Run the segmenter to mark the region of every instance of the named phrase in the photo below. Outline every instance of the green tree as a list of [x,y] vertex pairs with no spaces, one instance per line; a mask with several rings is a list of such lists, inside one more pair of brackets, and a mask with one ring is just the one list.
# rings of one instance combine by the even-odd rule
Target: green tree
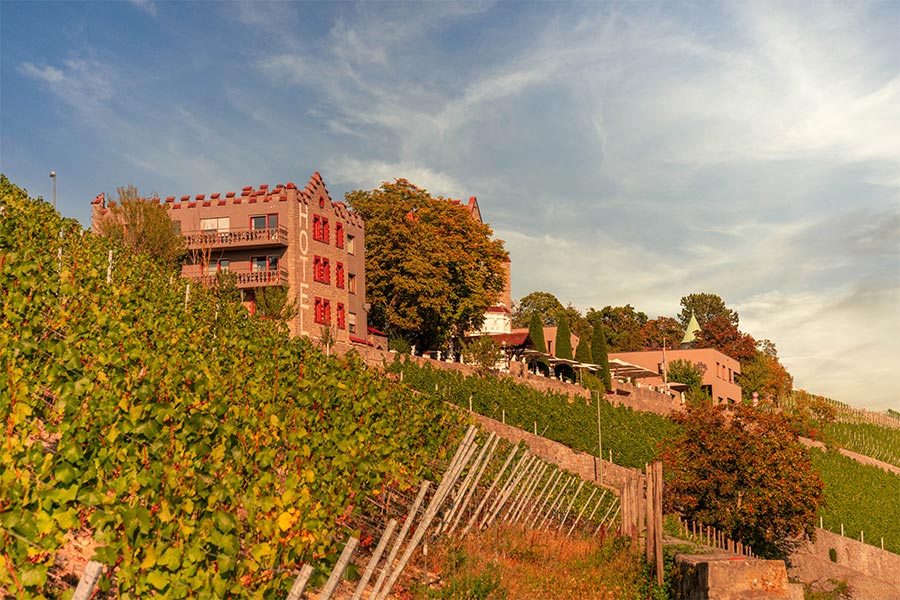
[[185,241],[175,229],[166,209],[156,202],[140,197],[134,185],[118,188],[119,202],[109,208],[107,214],[97,222],[97,232],[119,242],[134,252],[148,256],[166,266],[174,268],[185,254]]
[[483,375],[494,369],[501,356],[501,350],[492,337],[487,335],[475,336],[466,338],[461,345],[461,350],[465,362],[476,366]]
[[694,363],[685,359],[676,359],[667,363],[667,381],[673,383],[677,382],[689,386],[686,394],[690,404],[694,404],[702,402],[711,402],[711,397],[703,388],[703,378],[707,369],[706,365],[699,363]]
[[591,351],[591,338],[585,337],[580,339],[575,354],[575,360],[579,362],[593,364],[593,357]]
[[593,323],[591,342],[591,352],[595,363],[601,365],[600,377],[606,390],[611,390],[611,377],[606,340],[606,336],[603,330],[602,323],[598,320]]
[[808,450],[799,443],[786,416],[739,405],[730,418],[726,418],[723,407],[702,404],[691,407],[673,417],[682,425],[681,434],[667,445],[661,454],[667,475],[665,500],[666,510],[679,512],[688,518],[717,528],[736,540],[750,546],[757,555],[766,558],[785,558],[800,540],[814,535],[817,512],[823,501],[823,483],[813,468]]
[[392,337],[401,337],[423,350],[437,347],[449,338],[461,336],[481,326],[485,310],[496,301],[505,284],[504,260],[508,257],[502,241],[492,239],[492,229],[471,217],[467,210],[440,197],[434,198],[426,191],[403,179],[398,179],[393,183],[383,183],[380,188],[369,191],[359,190],[347,193],[345,199],[352,208],[365,219],[367,299],[371,305],[369,321],[373,326],[386,331]]
[[586,317],[591,324],[602,323],[609,351],[614,352],[641,351],[642,347],[642,327],[649,321],[646,314],[636,310],[630,305],[617,307],[607,306],[598,311],[592,308],[588,309]]
[[[542,321],[540,315],[536,312],[531,315],[531,321],[529,325],[529,336],[536,350],[545,353],[547,352],[547,346],[544,335]],[[549,373],[549,365],[544,359],[540,359],[535,362],[538,369],[540,369],[545,375]]]
[[537,314],[544,326],[557,326],[557,315],[565,310],[561,302],[552,294],[548,292],[535,291],[521,298],[514,309],[512,327],[517,328],[530,327],[532,315]]
[[568,315],[564,312],[559,314],[556,334],[554,355],[559,358],[572,360],[573,356],[571,341],[571,335],[569,327]]
[[789,398],[792,393],[793,378],[777,358],[777,354],[758,349],[749,361],[742,362],[741,371],[737,382],[742,388],[742,397],[745,402],[752,400],[752,393],[757,392],[760,399],[766,400],[777,405],[783,400]]
[[257,308],[257,316],[274,320],[285,321],[289,320],[296,316],[298,312],[298,308],[293,300],[288,300],[288,288],[285,286],[270,286],[266,287],[258,288],[255,293]]
[[707,321],[717,316],[723,316],[736,327],[739,325],[739,317],[737,312],[727,307],[721,297],[712,293],[693,293],[681,298],[680,304],[682,308],[679,318],[682,328],[686,327],[693,311],[700,326],[703,327]]

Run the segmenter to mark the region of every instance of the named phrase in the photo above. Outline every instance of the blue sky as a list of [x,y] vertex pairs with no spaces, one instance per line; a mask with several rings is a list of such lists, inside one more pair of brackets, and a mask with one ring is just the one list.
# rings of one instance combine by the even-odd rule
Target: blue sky
[[88,224],[90,199],[127,183],[165,196],[237,190],[246,185],[304,182],[318,169],[334,198],[402,176],[440,196],[478,197],[484,216],[513,255],[513,298],[541,289],[582,309],[629,303],[653,317],[678,314],[680,297],[693,292],[715,292],[740,313],[742,330],[773,341],[797,386],[863,407],[900,409],[900,2],[479,2],[379,3],[143,2],[0,2],[0,167],[12,181],[49,200],[53,193],[49,170],[57,170],[59,210]]

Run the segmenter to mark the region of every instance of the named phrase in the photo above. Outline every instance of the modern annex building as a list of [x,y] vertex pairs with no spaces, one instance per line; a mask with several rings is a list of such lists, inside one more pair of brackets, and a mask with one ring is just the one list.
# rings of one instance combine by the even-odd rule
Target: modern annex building
[[[341,202],[333,202],[320,175],[317,171],[302,190],[290,182],[270,188],[266,185],[244,187],[241,192],[202,194],[153,200],[164,205],[175,227],[185,237],[188,257],[181,274],[193,280],[206,280],[222,270],[234,273],[245,303],[251,311],[255,310],[257,294],[262,287],[287,286],[289,298],[297,304],[298,314],[289,324],[293,334],[317,338],[330,328],[338,342],[367,343],[364,254],[364,220]],[[114,205],[101,194],[92,203],[92,221],[95,232],[99,221]]]

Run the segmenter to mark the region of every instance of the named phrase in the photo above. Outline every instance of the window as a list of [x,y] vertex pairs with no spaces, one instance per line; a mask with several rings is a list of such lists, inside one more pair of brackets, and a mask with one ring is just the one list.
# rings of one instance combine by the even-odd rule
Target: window
[[329,229],[329,223],[328,219],[319,215],[313,215],[313,239],[319,241],[326,243],[329,243],[330,234]]
[[346,243],[347,247],[347,252],[352,255],[355,254],[355,237],[348,234]]
[[314,280],[323,283],[330,284],[330,263],[328,258],[318,256],[314,256]]
[[337,303],[337,313],[336,317],[337,323],[338,328],[343,329],[346,327],[346,322],[345,307],[343,303]]
[[214,274],[220,271],[229,271],[230,261],[229,259],[220,259],[219,261],[213,262],[208,263],[206,267],[206,272],[209,274]]
[[230,217],[220,217],[218,218],[211,218],[201,219],[200,224],[201,230],[205,232],[227,232],[230,228]]
[[181,233],[181,221],[179,220],[173,220],[172,223],[172,228],[174,233],[180,235]]
[[344,248],[344,233],[343,224],[338,221],[335,225],[335,243],[338,248]]
[[313,239],[318,241],[322,241],[322,221],[320,215],[313,215]]
[[356,279],[356,275],[351,273],[347,277],[347,284],[349,293],[354,294],[358,293],[357,292]]
[[274,229],[278,227],[278,214],[269,214],[267,215],[254,215],[250,217],[250,225],[252,230]]
[[255,272],[272,271],[278,270],[279,256],[263,256],[251,257],[251,271]]
[[336,266],[336,286],[339,288],[344,288],[345,275],[343,262],[338,262]]
[[356,333],[356,313],[350,312],[348,315],[348,331],[351,333]]
[[315,297],[314,304],[314,320],[316,323],[325,324],[325,300],[320,297]]

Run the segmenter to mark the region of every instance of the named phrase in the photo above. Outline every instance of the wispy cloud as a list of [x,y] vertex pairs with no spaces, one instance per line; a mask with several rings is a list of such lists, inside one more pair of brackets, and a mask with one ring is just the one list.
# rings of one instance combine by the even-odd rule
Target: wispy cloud
[[159,6],[155,0],[129,0],[135,7],[144,12],[152,16],[157,17],[159,10]]

